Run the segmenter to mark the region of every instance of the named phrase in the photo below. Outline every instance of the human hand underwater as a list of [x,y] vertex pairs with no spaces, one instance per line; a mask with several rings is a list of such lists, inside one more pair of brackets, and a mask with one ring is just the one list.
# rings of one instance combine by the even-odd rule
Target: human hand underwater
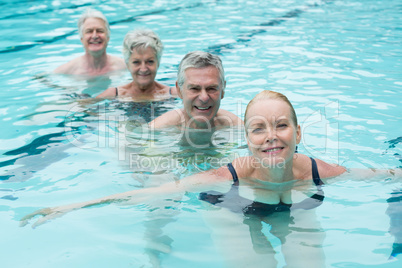
[[23,217],[20,221],[20,227],[26,226],[29,222],[29,221],[37,216],[44,216],[40,218],[36,221],[36,222],[32,224],[32,228],[35,228],[47,222],[48,221],[62,216],[70,211],[74,210],[75,207],[69,205],[67,206],[61,206],[50,208],[46,208],[38,210]]

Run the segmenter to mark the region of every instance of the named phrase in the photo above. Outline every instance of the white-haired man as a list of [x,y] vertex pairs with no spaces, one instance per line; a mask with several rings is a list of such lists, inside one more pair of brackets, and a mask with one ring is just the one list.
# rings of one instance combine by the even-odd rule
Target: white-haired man
[[102,75],[109,73],[126,69],[126,65],[123,59],[107,54],[106,51],[110,37],[110,31],[109,24],[105,16],[99,11],[92,9],[87,9],[80,18],[78,22],[78,28],[81,42],[85,50],[85,54],[74,59],[56,68],[53,73],[56,73],[74,75],[87,75],[91,76]]

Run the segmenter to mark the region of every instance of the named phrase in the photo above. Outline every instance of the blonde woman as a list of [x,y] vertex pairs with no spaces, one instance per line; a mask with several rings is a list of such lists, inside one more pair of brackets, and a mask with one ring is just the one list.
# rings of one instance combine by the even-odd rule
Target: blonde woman
[[[210,214],[214,225],[220,225],[219,231],[213,231],[221,248],[232,262],[233,267],[242,267],[245,263],[251,267],[276,267],[275,251],[273,241],[278,240],[288,267],[298,267],[298,263],[308,263],[310,267],[325,267],[322,244],[325,234],[321,231],[314,214],[314,208],[322,203],[324,196],[321,186],[333,180],[362,178],[378,179],[387,177],[401,180],[401,170],[378,171],[372,170],[360,170],[359,174],[347,170],[343,166],[334,165],[295,152],[296,145],[300,142],[301,132],[294,109],[288,99],[282,94],[271,91],[263,91],[255,96],[247,106],[244,120],[248,145],[251,155],[235,159],[232,163],[214,170],[199,173],[176,182],[167,183],[157,187],[130,191],[116,194],[89,201],[39,210],[22,218],[22,226],[35,216],[42,215],[33,226],[37,226],[51,219],[77,209],[85,208],[100,204],[111,203],[137,204],[158,198],[162,199],[186,192],[200,192],[199,198],[216,209],[212,209]],[[264,225],[270,225],[269,236],[263,235]],[[233,236],[238,236],[238,243],[233,243]]]

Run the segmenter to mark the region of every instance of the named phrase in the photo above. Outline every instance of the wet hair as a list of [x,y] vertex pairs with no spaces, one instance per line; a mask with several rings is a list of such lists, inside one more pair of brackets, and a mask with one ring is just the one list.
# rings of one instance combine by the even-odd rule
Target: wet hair
[[83,26],[86,19],[91,18],[95,18],[103,20],[106,28],[106,32],[108,37],[110,37],[110,28],[109,23],[103,13],[99,11],[94,9],[88,8],[81,16],[78,21],[77,26],[78,24],[79,35],[81,39],[83,36]]
[[292,105],[286,96],[278,92],[266,90],[264,90],[256,95],[247,105],[244,117],[244,123],[246,126],[247,119],[247,115],[248,111],[251,106],[259,101],[264,100],[272,99],[273,100],[280,100],[285,102],[289,105],[291,113],[291,118],[296,128],[298,124],[297,119],[296,113],[293,106]]
[[196,69],[212,66],[216,67],[219,73],[221,85],[224,91],[225,82],[224,71],[221,59],[216,55],[206,52],[199,51],[195,51],[189,53],[185,55],[180,64],[178,69],[177,80],[179,88],[181,91],[186,78],[185,75],[185,71],[189,68],[198,68]]
[[163,46],[162,42],[156,33],[149,29],[137,29],[127,33],[124,39],[123,43],[123,47],[122,52],[125,61],[127,64],[130,57],[134,50],[141,50],[145,49],[149,47],[153,49],[155,53],[157,60],[158,67],[159,67],[162,54],[163,50]]

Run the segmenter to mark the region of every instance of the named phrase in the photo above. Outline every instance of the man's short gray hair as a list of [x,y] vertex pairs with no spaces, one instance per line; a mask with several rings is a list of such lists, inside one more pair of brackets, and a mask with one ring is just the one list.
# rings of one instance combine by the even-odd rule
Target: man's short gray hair
[[94,9],[88,8],[81,16],[78,21],[78,25],[79,35],[81,39],[83,36],[83,25],[86,19],[91,18],[97,18],[103,20],[106,28],[107,33],[106,31],[108,37],[110,37],[110,27],[109,23],[103,13],[99,11]]
[[127,33],[124,39],[123,43],[123,47],[122,51],[125,62],[127,63],[134,49],[135,50],[141,49],[139,50],[145,49],[149,47],[153,49],[155,53],[157,60],[158,67],[159,67],[162,54],[163,50],[163,46],[162,42],[156,33],[149,29],[137,29]]
[[207,52],[199,51],[195,51],[189,53],[185,55],[180,64],[178,69],[177,80],[178,86],[181,91],[186,78],[185,75],[185,71],[189,68],[198,68],[196,69],[212,66],[216,67],[219,73],[221,85],[223,91],[225,84],[224,70],[223,68],[221,59],[216,55]]

